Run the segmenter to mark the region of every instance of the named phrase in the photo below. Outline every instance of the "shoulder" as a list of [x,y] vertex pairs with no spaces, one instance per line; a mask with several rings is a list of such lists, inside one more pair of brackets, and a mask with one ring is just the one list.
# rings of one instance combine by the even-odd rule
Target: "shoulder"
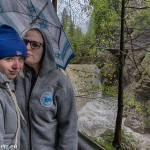
[[56,80],[63,85],[64,85],[68,86],[66,85],[71,86],[72,85],[70,80],[69,77],[68,77],[61,71],[57,69],[54,71],[54,72]]
[[6,89],[4,89],[0,88],[0,100],[2,98],[6,98],[7,96],[6,97],[7,93]]
[[7,94],[6,90],[0,88],[0,104],[2,105],[6,104],[5,103],[8,99],[8,92]]
[[46,75],[48,76],[45,76],[45,78],[43,82],[44,84],[45,82],[46,81],[48,82],[46,83],[48,83],[64,91],[64,92],[68,91],[68,89],[72,90],[73,89],[72,86],[70,79],[61,71],[57,69],[55,69],[53,70]]

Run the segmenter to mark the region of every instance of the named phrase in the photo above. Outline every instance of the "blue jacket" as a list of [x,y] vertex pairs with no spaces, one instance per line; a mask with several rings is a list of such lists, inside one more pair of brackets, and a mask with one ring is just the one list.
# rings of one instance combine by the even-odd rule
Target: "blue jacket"
[[21,150],[77,150],[78,139],[77,130],[77,121],[76,106],[73,88],[70,82],[63,73],[56,68],[55,60],[54,60],[52,48],[50,43],[48,42],[47,37],[41,30],[39,30],[42,34],[44,39],[45,47],[45,52],[44,57],[42,62],[42,66],[38,76],[36,80],[32,84],[34,74],[31,68],[26,66],[25,71],[25,78],[21,80],[21,78],[16,81],[16,88],[17,92],[16,95],[18,100],[18,104],[24,116],[28,123],[27,126],[22,123],[21,130]]

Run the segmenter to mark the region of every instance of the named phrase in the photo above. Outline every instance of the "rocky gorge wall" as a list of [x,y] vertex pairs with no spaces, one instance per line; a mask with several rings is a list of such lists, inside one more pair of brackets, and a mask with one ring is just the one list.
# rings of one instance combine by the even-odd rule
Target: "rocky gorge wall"
[[[133,51],[128,51],[128,52],[125,58],[125,62],[123,74],[124,76],[124,92],[126,96],[124,104],[124,117],[126,117],[125,124],[125,125],[129,127],[136,132],[141,133],[150,133],[150,52],[148,51],[135,50]],[[107,53],[107,54],[101,56],[105,64],[111,64],[109,65],[104,65],[99,67],[101,71],[102,77],[102,86],[116,87],[116,88],[113,93],[117,92],[118,84],[118,76],[117,67],[118,69],[117,62],[118,56],[111,53]],[[103,90],[103,95],[109,96],[107,90]]]
[[[126,59],[125,63],[124,72],[124,76],[126,84],[125,89],[126,93],[130,92],[131,93],[134,95],[135,105],[125,107],[126,111],[125,116],[126,114],[127,119],[125,121],[125,125],[131,128],[135,131],[139,133],[150,133],[150,53],[148,52],[142,52],[139,50],[135,51],[134,52],[134,58],[135,62],[131,62],[129,58]],[[130,57],[133,55],[132,52],[129,52],[128,55]]]

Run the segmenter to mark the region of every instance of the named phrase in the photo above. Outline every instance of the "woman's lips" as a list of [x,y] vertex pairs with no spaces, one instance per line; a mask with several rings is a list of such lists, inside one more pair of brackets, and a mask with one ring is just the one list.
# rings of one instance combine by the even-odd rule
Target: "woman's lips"
[[27,57],[32,56],[32,55],[27,53]]
[[17,75],[18,73],[18,71],[10,71],[10,74],[13,75]]

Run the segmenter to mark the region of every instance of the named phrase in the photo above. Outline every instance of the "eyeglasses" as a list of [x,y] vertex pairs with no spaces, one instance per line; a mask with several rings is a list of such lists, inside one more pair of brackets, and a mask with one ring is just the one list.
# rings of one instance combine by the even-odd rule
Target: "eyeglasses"
[[36,41],[31,41],[24,39],[23,40],[27,47],[28,43],[30,43],[31,48],[36,50],[40,48],[40,47],[44,45],[44,44],[41,43]]

